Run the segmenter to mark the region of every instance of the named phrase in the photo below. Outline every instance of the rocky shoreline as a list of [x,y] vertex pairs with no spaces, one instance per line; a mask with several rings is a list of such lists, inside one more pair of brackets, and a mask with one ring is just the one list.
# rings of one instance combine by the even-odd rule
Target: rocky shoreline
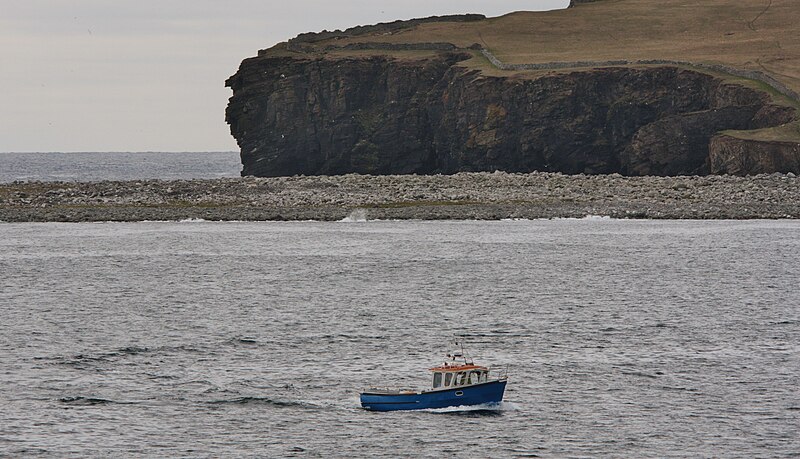
[[152,180],[113,182],[17,182],[0,184],[0,222],[165,221],[192,219],[252,221],[284,220],[401,219],[450,220],[469,219],[492,220],[502,219],[577,218],[593,215],[621,218],[670,219],[800,219],[800,179],[793,174],[775,174],[746,177],[722,176],[626,177],[619,175],[566,175],[555,173],[514,174],[496,172],[492,173],[461,173],[453,175],[429,175],[377,176],[361,175],[255,178],[251,177],[202,180]]

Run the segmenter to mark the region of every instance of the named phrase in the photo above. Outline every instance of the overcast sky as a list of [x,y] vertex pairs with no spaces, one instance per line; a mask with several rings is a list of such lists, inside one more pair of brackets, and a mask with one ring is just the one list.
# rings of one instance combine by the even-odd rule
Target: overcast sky
[[231,93],[223,81],[235,72],[241,60],[299,33],[434,15],[474,12],[494,16],[521,10],[546,10],[566,7],[570,0],[408,0],[385,2],[362,0],[325,1],[319,0],[230,0],[0,0],[0,152],[59,151],[221,151],[238,149],[224,121],[224,110]]

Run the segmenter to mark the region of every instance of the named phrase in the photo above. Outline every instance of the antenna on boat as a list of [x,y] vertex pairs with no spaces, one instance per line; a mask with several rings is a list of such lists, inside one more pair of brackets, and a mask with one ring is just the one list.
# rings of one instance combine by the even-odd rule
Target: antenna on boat
[[473,360],[469,354],[466,350],[464,344],[463,336],[454,335],[452,342],[460,351],[453,352],[447,355],[453,359],[460,358],[464,359],[464,363],[468,365],[473,365]]

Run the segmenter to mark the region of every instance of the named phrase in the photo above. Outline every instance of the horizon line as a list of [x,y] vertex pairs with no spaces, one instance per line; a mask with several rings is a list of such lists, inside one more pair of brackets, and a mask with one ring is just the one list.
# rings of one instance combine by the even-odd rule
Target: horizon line
[[201,151],[189,150],[142,150],[138,151],[116,150],[106,151],[98,150],[94,151],[86,150],[75,150],[73,151],[0,151],[0,154],[47,154],[58,153],[69,154],[92,153],[129,153],[133,154],[152,153],[172,153],[176,154],[181,153],[239,153],[239,150],[205,150]]

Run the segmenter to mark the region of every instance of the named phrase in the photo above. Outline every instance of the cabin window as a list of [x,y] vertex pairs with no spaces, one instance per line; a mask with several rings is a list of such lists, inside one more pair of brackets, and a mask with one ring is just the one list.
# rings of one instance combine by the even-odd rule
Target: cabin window
[[464,372],[460,372],[457,374],[456,381],[456,385],[462,385],[466,383],[466,373]]
[[451,385],[451,381],[453,374],[451,373],[446,373],[445,376],[445,386],[449,386]]
[[433,388],[437,388],[441,386],[442,382],[442,373],[438,372],[435,372],[433,378]]
[[488,378],[488,372],[484,371],[480,373],[482,374],[481,375],[480,378],[481,382],[486,382]]
[[479,372],[474,372],[474,371],[469,373],[469,384],[476,384],[479,382],[479,378],[480,376]]

